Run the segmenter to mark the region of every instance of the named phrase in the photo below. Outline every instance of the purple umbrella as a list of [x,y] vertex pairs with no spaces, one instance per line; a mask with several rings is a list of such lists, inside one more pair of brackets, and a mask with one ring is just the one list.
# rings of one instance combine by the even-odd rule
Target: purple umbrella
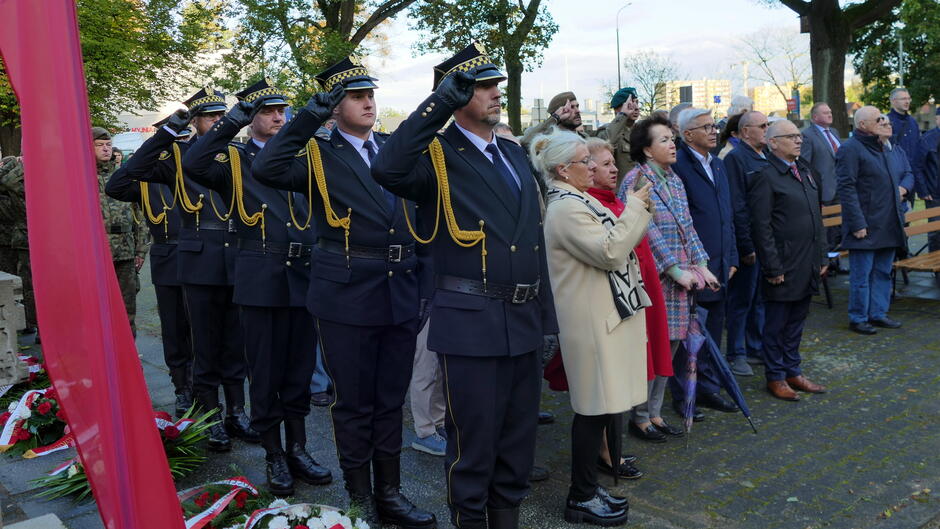
[[693,422],[696,395],[698,354],[705,342],[705,337],[698,319],[696,311],[692,310],[690,314],[690,322],[688,332],[683,344],[687,352],[687,359],[684,367],[685,379],[680,381],[683,387],[686,398],[682,405],[684,423],[686,432],[690,432]]

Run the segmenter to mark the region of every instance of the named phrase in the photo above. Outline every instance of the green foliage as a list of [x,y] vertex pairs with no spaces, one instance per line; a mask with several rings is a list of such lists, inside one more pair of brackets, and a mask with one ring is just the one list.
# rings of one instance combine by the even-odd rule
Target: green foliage
[[853,65],[861,77],[864,87],[861,101],[882,108],[889,108],[889,92],[899,84],[897,75],[899,68],[898,37],[903,38],[904,58],[904,83],[911,93],[913,105],[918,106],[928,101],[930,97],[938,95],[937,82],[940,77],[940,23],[940,3],[936,0],[906,0],[892,10],[891,15],[855,31],[853,43],[850,48]]

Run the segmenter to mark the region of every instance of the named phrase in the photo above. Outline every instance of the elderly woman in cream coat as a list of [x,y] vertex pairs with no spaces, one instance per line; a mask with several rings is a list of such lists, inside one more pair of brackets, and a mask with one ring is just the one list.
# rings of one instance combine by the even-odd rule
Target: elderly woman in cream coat
[[575,417],[572,426],[572,476],[564,517],[571,523],[585,522],[608,526],[627,521],[627,499],[612,496],[598,484],[595,464],[604,431],[612,415],[624,412],[647,400],[646,332],[643,308],[651,304],[643,285],[634,249],[643,239],[650,221],[648,185],[627,197],[625,210],[618,219],[586,191],[593,183],[594,164],[584,139],[570,132],[556,132],[536,138],[531,145],[531,159],[549,187],[545,226],[549,273],[560,327],[559,339]]

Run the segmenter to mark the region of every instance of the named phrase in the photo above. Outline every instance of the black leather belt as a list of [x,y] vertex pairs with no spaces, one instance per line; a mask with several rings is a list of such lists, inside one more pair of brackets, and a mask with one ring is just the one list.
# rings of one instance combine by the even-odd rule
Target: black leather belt
[[[393,263],[397,263],[414,255],[415,249],[414,243],[406,245],[393,245],[386,247],[369,247],[350,245],[348,251],[348,255],[352,257],[383,260]],[[325,239],[318,240],[318,246],[322,249],[331,253],[346,255],[347,251],[344,243]]]
[[107,225],[107,234],[115,234],[130,233],[134,230],[128,225],[117,224]]
[[179,240],[175,237],[167,237],[165,236],[152,234],[154,244],[177,244]]
[[537,297],[539,291],[540,279],[533,284],[526,284],[506,285],[488,282],[485,284],[481,281],[444,275],[435,275],[436,287],[445,290],[499,299],[516,304],[523,304]]
[[272,253],[283,254],[290,258],[301,258],[309,256],[312,250],[312,245],[308,245],[297,242],[286,243],[269,241],[263,242],[259,240],[245,239],[239,239],[237,243],[239,249],[251,250]]
[[211,230],[226,231],[233,234],[237,231],[235,227],[235,219],[230,219],[227,221],[221,221],[210,212],[210,215],[201,214],[199,220],[198,227],[195,220],[195,215],[183,215],[181,220],[184,227],[195,230]]

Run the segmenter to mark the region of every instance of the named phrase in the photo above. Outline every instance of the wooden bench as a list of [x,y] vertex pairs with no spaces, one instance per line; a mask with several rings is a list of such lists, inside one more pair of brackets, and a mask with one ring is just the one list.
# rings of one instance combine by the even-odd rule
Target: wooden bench
[[[905,217],[905,232],[908,237],[923,234],[928,234],[940,231],[940,220],[928,220],[935,217],[940,217],[940,206],[923,210],[908,212]],[[894,262],[895,269],[903,272],[914,271],[940,272],[940,250],[923,253],[928,247],[925,243],[913,256]]]
[[[827,229],[835,227],[840,227],[842,223],[842,219],[841,214],[842,208],[840,204],[834,205],[822,206],[821,210],[823,227]],[[831,292],[828,283],[828,273],[822,277],[822,284],[827,307],[831,310],[833,307]],[[844,257],[848,255],[848,251],[842,250],[838,252],[838,257]],[[828,254],[832,256],[833,251]]]

